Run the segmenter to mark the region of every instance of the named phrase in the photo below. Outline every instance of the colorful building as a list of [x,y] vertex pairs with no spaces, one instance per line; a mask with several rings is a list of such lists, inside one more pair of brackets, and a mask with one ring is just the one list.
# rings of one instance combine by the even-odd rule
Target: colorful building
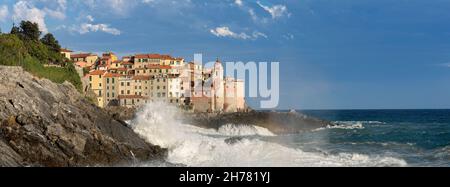
[[100,58],[96,55],[91,53],[82,53],[78,54],[71,54],[71,61],[72,59],[75,63],[80,62],[85,62],[84,65],[87,66],[92,66],[96,65],[96,64],[99,59]]
[[232,78],[224,78],[224,67],[218,59],[211,69],[204,69],[202,65],[191,63],[185,64],[183,58],[173,58],[169,55],[149,54],[130,56],[118,61],[114,53],[105,53],[100,60],[96,70],[89,73],[89,79],[90,87],[97,97],[97,102],[99,107],[113,106],[138,107],[151,102],[165,102],[177,106],[187,107],[196,112],[235,112],[245,110],[244,83],[242,80],[236,80]]
[[63,48],[60,50],[60,52],[65,58],[70,59],[71,59],[71,55],[73,51]]
[[98,106],[103,108],[105,105],[104,94],[103,96],[104,91],[103,86],[104,86],[103,79],[104,77],[102,76],[106,73],[105,71],[97,70],[96,71],[90,72],[89,75],[89,86],[91,90],[95,93]]

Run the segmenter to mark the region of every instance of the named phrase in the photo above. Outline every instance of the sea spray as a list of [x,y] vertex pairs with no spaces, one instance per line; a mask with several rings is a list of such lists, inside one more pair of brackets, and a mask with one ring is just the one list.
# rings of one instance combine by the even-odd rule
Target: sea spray
[[[137,114],[137,116],[131,123],[134,131],[151,143],[169,149],[167,161],[176,164],[183,164],[189,166],[214,166],[223,167],[228,166],[247,167],[294,166],[405,166],[408,164],[404,161],[393,157],[375,156],[371,156],[351,153],[343,153],[331,155],[325,153],[305,152],[300,149],[291,148],[283,145],[266,141],[262,138],[246,138],[246,136],[274,136],[274,134],[263,128],[245,125],[237,125],[229,124],[217,130],[213,129],[204,129],[191,125],[182,123],[181,118],[183,114],[175,107],[169,106],[164,103],[151,103],[142,108]],[[233,143],[229,143],[228,138],[238,136],[244,136]]]

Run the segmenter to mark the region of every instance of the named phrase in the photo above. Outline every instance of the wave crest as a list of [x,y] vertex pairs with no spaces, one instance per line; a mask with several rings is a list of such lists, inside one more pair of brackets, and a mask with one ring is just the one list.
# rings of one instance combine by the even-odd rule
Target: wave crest
[[182,164],[188,166],[227,167],[282,167],[303,166],[307,167],[316,166],[405,166],[408,164],[403,160],[390,157],[361,155],[362,154],[344,153],[331,155],[323,153],[309,152],[266,141],[260,138],[243,138],[231,144],[226,142],[230,137],[243,136],[271,136],[274,134],[266,129],[258,127],[228,124],[217,130],[200,128],[189,124],[184,124],[176,118],[180,114],[175,107],[170,107],[165,104],[159,103],[152,103],[144,107],[141,111],[137,113],[137,118],[132,121],[131,125],[135,132],[151,143],[168,149],[168,154],[167,161],[176,164]]

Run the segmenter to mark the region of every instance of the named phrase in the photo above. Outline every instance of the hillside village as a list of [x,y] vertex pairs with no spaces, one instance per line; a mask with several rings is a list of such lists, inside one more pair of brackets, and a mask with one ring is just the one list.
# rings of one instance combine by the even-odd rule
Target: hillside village
[[90,91],[95,94],[97,106],[104,108],[110,106],[119,106],[131,108],[136,108],[150,102],[165,102],[189,111],[198,112],[242,112],[248,110],[246,105],[245,96],[245,85],[244,81],[224,76],[224,69],[222,64],[218,59],[212,68],[207,68],[193,62],[185,62],[185,58],[177,58],[169,55],[153,54],[137,54],[129,56],[125,56],[120,59],[117,55],[112,52],[103,53],[101,57],[92,53],[76,53],[67,49],[61,49],[61,53],[65,57],[72,60],[78,69],[82,69],[84,73],[82,79],[87,84],[83,86],[85,91]]

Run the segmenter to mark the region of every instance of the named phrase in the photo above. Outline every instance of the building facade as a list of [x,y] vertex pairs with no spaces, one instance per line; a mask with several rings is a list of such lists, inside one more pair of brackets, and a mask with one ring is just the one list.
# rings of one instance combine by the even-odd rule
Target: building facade
[[115,57],[111,57],[112,52],[105,55],[104,53],[102,60],[111,59],[98,64],[89,74],[90,87],[97,97],[98,106],[103,107],[110,106],[139,107],[145,104],[153,102],[165,102],[169,104],[186,108],[196,112],[232,112],[243,111],[245,107],[244,81],[236,80],[232,78],[224,78],[224,69],[221,62],[217,60],[213,67],[207,69],[200,65],[193,63],[185,63],[183,58],[174,58],[168,55],[148,54],[141,54],[127,57],[127,60],[117,61]]

